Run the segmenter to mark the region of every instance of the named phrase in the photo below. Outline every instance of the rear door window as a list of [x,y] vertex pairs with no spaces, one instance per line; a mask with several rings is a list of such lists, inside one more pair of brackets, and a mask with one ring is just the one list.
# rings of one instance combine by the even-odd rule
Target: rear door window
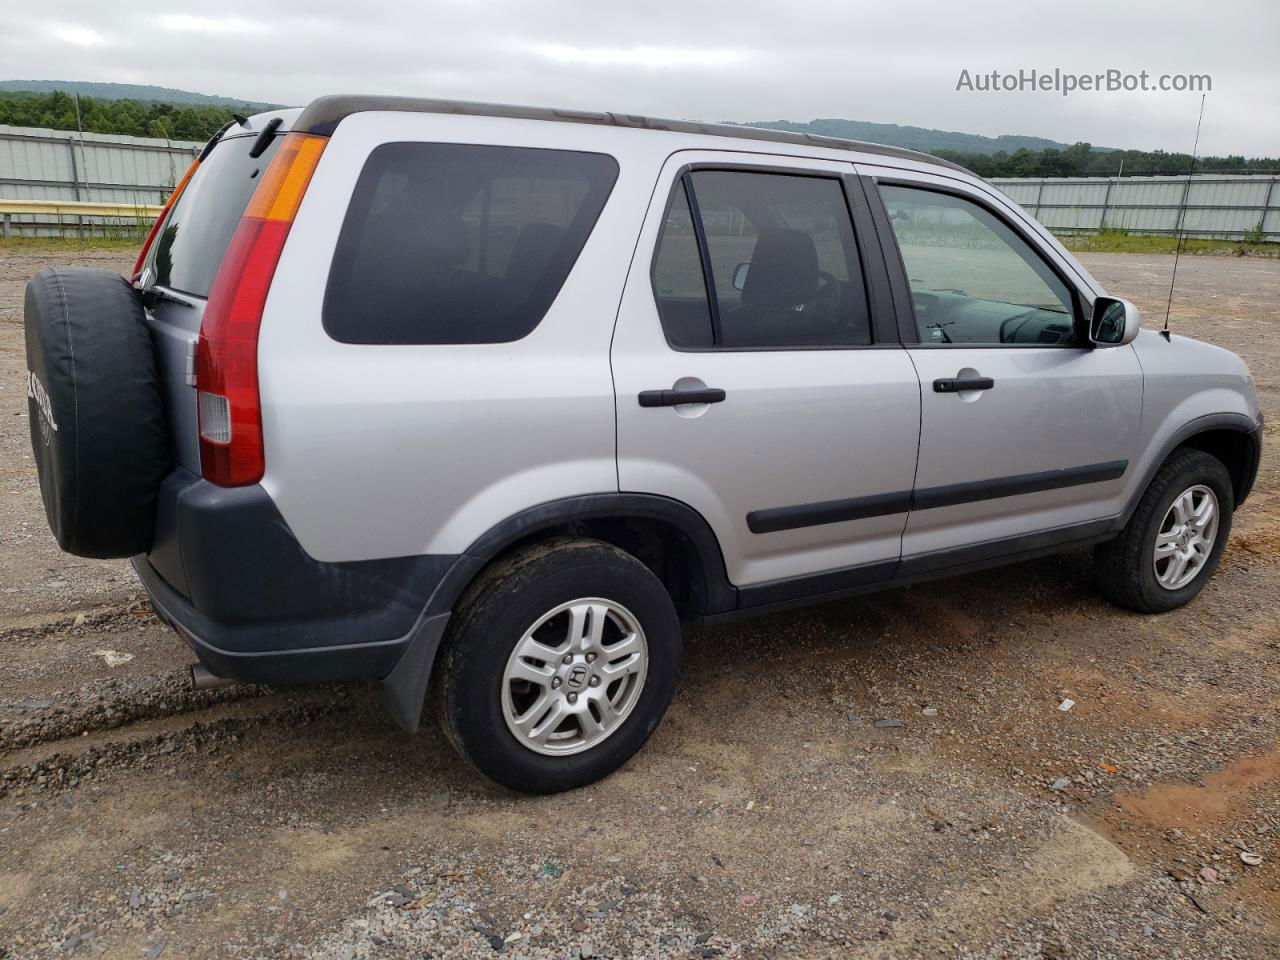
[[329,335],[340,342],[368,344],[449,344],[510,342],[524,337],[536,327],[556,297],[593,228],[618,174],[617,163],[608,155],[528,148],[437,143],[394,143],[378,146],[371,154],[357,182],[338,241],[325,294],[322,322]]
[[772,349],[857,346],[871,343],[870,314],[855,235],[841,180],[831,177],[735,170],[699,170],[683,176],[674,189],[655,255],[652,281],[660,318],[669,344],[676,348]]
[[252,158],[249,154],[258,137],[256,132],[251,136],[229,137],[220,141],[200,165],[175,203],[154,244],[151,260],[156,283],[187,294],[207,298],[230,241],[256,187],[260,173],[266,169],[283,136],[275,136],[261,155]]

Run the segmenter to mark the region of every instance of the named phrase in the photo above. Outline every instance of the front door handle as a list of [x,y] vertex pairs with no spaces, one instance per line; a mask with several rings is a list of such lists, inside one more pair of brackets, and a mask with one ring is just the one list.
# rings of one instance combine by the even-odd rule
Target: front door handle
[[933,381],[933,390],[937,393],[956,393],[964,391],[987,390],[994,388],[994,379],[989,377],[965,377],[963,378],[941,378]]
[[697,389],[670,389],[646,390],[639,393],[638,397],[640,406],[651,407],[672,406],[686,404],[702,404],[719,403],[726,399],[725,390],[717,388],[701,388]]

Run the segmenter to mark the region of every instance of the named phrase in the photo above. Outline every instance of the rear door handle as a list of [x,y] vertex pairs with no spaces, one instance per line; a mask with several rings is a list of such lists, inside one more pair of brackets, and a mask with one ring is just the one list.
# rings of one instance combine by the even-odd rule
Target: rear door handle
[[965,378],[941,378],[933,381],[933,390],[937,393],[955,393],[974,390],[988,390],[994,388],[994,379],[987,377],[967,377]]
[[723,402],[726,398],[725,390],[717,388],[648,390],[640,392],[638,396],[640,407],[655,407],[702,403],[706,404]]

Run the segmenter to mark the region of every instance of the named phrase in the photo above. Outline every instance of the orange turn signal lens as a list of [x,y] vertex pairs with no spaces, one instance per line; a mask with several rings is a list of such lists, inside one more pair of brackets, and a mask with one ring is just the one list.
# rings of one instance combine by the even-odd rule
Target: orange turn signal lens
[[287,135],[268,167],[245,212],[244,217],[289,222],[293,220],[328,138],[313,135],[292,133]]

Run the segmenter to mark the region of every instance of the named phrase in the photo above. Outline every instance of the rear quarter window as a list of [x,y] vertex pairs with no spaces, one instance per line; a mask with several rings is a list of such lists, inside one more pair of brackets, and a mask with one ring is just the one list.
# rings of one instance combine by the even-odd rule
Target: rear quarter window
[[511,342],[530,334],[550,307],[583,247],[617,178],[618,166],[612,157],[600,154],[528,148],[436,143],[391,143],[375,147],[359,177],[337,243],[325,294],[322,322],[329,335],[340,342],[364,344],[446,344]]

